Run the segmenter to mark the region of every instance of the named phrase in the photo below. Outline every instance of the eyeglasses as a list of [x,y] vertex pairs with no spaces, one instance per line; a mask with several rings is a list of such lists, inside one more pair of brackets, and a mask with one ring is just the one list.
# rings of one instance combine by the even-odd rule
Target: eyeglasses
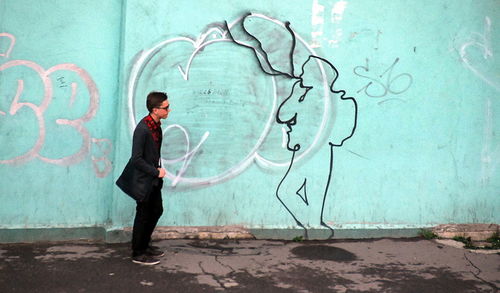
[[168,112],[169,108],[169,105],[165,106],[167,107],[156,107],[159,109],[167,110]]

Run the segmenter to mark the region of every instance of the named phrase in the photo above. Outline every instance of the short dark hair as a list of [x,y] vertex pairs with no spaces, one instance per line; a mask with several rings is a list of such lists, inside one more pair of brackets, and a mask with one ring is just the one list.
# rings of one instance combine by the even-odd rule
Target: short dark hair
[[168,99],[167,93],[163,92],[150,92],[147,97],[146,105],[148,110],[150,113],[152,112],[154,108],[160,107],[163,102]]

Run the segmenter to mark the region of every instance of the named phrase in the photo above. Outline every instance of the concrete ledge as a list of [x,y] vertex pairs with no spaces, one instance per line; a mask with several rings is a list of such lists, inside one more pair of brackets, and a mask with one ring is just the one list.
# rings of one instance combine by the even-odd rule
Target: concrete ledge
[[[152,236],[153,240],[174,239],[254,239],[254,236],[245,228],[241,226],[161,226],[156,228]],[[113,243],[128,242],[132,237],[132,227],[126,227],[121,230],[111,230],[107,232],[106,238],[106,242]]]
[[450,238],[459,237],[470,238],[475,241],[485,240],[491,237],[496,233],[499,233],[500,225],[496,224],[447,224],[445,225],[440,225],[433,228],[432,227],[432,231],[441,238],[452,239]]
[[253,239],[255,238],[249,230],[241,226],[192,226],[188,227],[158,227],[153,234],[153,239]]
[[[152,236],[153,240],[174,239],[256,239],[249,230],[241,226],[161,226],[156,228]],[[132,237],[132,227],[126,227],[119,230],[108,230],[106,236],[106,242],[111,243],[129,242]]]
[[[299,236],[305,237],[304,229],[250,229],[239,226],[201,226],[197,227],[192,226],[188,227],[158,227],[153,234],[153,239],[157,240],[164,239],[263,239],[286,240],[291,240]],[[417,237],[421,229],[410,229],[338,229],[334,231],[333,239],[353,239],[376,238],[400,238]],[[125,242],[130,241],[132,233],[132,227],[127,227],[121,230],[108,231],[106,241],[111,243],[118,242]],[[308,240],[321,240],[332,239],[332,232],[327,229],[308,229]]]

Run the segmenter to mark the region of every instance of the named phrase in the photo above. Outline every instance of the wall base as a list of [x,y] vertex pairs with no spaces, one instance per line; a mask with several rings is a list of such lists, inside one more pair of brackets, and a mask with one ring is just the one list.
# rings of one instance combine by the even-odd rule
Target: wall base
[[0,229],[0,243],[25,243],[42,242],[59,241],[82,240],[105,241],[106,229],[103,227],[78,227],[76,228],[37,228],[15,229]]
[[[335,229],[333,232],[327,229],[308,229],[307,235],[307,239],[312,240],[341,239],[354,239],[377,238],[404,238],[419,236],[420,228],[407,228],[405,229]],[[250,232],[258,239],[279,239],[290,240],[301,236],[305,239],[305,234],[303,229],[250,229]]]
[[[104,241],[108,243],[120,243],[129,242],[131,238],[132,232],[130,227],[119,229],[107,229],[104,227],[80,227],[78,228],[41,228],[19,229],[0,229],[0,243],[25,243],[55,241],[90,240],[93,241]],[[239,226],[205,226],[203,227],[157,227],[153,236],[153,240],[172,239],[263,239],[290,240],[301,236],[305,238],[304,229],[249,229]],[[416,228],[411,228],[407,229],[336,229],[332,237],[331,231],[326,229],[312,229],[308,230],[308,240],[343,239],[382,238],[400,238],[415,237],[419,235],[420,229]]]

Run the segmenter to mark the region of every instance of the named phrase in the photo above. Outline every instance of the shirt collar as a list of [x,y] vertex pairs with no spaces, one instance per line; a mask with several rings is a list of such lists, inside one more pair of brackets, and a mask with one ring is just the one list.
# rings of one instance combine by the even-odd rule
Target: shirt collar
[[149,120],[153,122],[158,126],[161,126],[161,120],[160,120],[157,122],[155,121],[151,115],[152,114],[148,114]]

